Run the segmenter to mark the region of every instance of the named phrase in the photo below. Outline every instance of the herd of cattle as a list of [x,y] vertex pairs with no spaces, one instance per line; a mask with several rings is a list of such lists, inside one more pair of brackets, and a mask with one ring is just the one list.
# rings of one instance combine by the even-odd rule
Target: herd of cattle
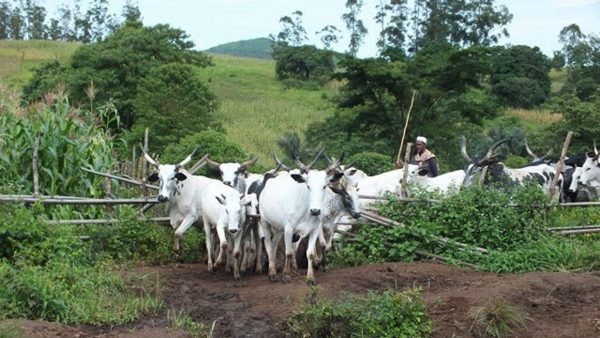
[[[160,182],[158,201],[166,202],[171,225],[175,231],[174,249],[179,252],[184,232],[196,222],[203,224],[205,233],[209,272],[225,264],[226,272],[233,268],[234,279],[241,279],[241,272],[253,269],[261,272],[263,264],[263,245],[268,259],[269,278],[273,281],[277,280],[277,252],[282,236],[284,240],[285,260],[283,267],[283,281],[289,281],[291,269],[296,269],[296,254],[301,238],[307,238],[306,256],[308,260],[307,281],[314,282],[314,268],[320,265],[326,267],[326,252],[330,248],[337,224],[344,217],[360,218],[360,210],[372,201],[358,196],[382,196],[387,192],[397,193],[401,186],[405,169],[399,169],[373,176],[369,176],[351,165],[342,165],[343,155],[335,161],[326,156],[329,164],[323,171],[313,167],[324,152],[322,148],[314,159],[308,166],[296,158],[297,169],[289,169],[274,155],[276,167],[262,175],[249,173],[247,169],[256,162],[256,158],[242,163],[218,163],[207,159],[210,167],[220,172],[221,180],[190,174],[183,167],[192,160],[193,153],[178,164],[160,164],[144,152],[145,159],[156,169],[146,180]],[[520,185],[532,181],[546,191],[550,190],[556,170],[556,164],[538,157],[526,146],[528,152],[535,160],[529,165],[519,169],[508,168],[492,154],[507,139],[492,145],[484,156],[471,158],[466,151],[466,140],[462,137],[461,152],[467,164],[464,170],[458,170],[431,178],[419,175],[417,165],[408,165],[406,180],[409,186],[438,191],[449,194],[471,184],[484,174],[483,184],[497,184]],[[593,152],[578,155],[568,159],[555,187],[563,200],[573,201],[598,198],[600,187],[600,168],[595,144]],[[214,233],[219,242],[213,248]],[[487,166],[487,176],[483,169]]]

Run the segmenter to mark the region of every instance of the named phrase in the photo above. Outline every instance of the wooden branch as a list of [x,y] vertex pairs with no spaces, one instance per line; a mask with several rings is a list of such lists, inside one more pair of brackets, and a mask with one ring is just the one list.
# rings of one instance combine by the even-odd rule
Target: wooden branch
[[576,234],[595,233],[600,232],[600,227],[596,228],[584,229],[575,230],[571,230],[557,231],[554,233],[562,235]]
[[[146,157],[144,156],[140,156],[142,161],[141,168],[142,171],[141,174],[142,179],[141,184],[143,197],[148,195],[148,188],[146,184],[147,168]],[[150,129],[146,128],[144,134],[143,154],[147,154],[148,152],[148,134],[149,130]]]
[[33,148],[32,168],[33,176],[33,196],[37,197],[38,196],[40,195],[39,174],[38,169],[38,159],[39,147],[41,135],[38,133],[35,140]]
[[33,197],[29,196],[25,197],[21,195],[0,195],[0,203],[34,203],[39,202],[43,204],[50,205],[107,205],[130,204],[162,203],[155,200],[151,200],[147,198],[129,199],[97,199],[89,198],[85,199],[63,198],[58,198],[47,196]]
[[[119,176],[114,175],[100,172],[94,170],[88,169],[81,167],[80,169],[82,170],[93,174],[111,178],[114,179],[127,183],[136,185],[141,186],[142,182],[136,180],[131,178],[126,178]],[[152,189],[159,190],[159,186],[150,185],[146,185],[147,187]]]
[[569,131],[566,137],[561,154],[559,162],[556,167],[555,177],[553,177],[551,186],[549,191],[548,200],[548,204],[552,199],[556,190],[556,186],[558,179],[561,174],[564,165],[564,161],[569,147],[570,145],[573,133],[572,131]]
[[[46,223],[50,225],[78,225],[99,224],[112,224],[121,222],[124,220],[114,219],[82,219],[78,220],[48,220]],[[170,218],[166,217],[144,218],[141,217],[136,220],[142,222],[154,222],[161,223],[170,222]]]
[[206,154],[199,160],[194,164],[188,172],[191,174],[193,174],[206,165],[207,161],[206,161],[209,156],[209,154]]
[[573,202],[569,203],[559,203],[558,206],[563,207],[581,207],[596,206],[600,206],[600,202]]
[[[361,214],[363,218],[367,219],[379,224],[390,227],[406,227],[405,225],[388,218],[382,216],[377,214],[366,211],[361,210]],[[468,245],[464,243],[458,242],[446,237],[433,235],[428,236],[439,243],[446,244],[454,244],[460,247],[467,249],[472,249],[478,252],[488,254],[488,249]],[[420,237],[421,235],[413,232],[413,235]]]
[[408,195],[407,190],[408,170],[410,159],[411,149],[413,145],[413,143],[409,142],[407,144],[405,155],[405,160],[402,181],[400,187],[400,195],[399,197],[403,198],[407,198]]
[[402,137],[400,145],[398,150],[396,162],[399,162],[401,154],[401,150],[402,150],[408,125],[410,116],[414,103],[415,96],[417,91],[413,89],[413,91],[409,108],[406,119]]
[[567,230],[586,229],[593,229],[600,228],[600,225],[585,225],[583,226],[579,226],[559,227],[555,227],[547,228],[544,230],[551,231],[558,231]]
[[[479,269],[479,266],[475,265],[476,264],[469,263],[455,259],[451,259],[438,255],[433,254],[422,250],[415,250],[411,251],[418,255],[424,257],[428,258],[435,259],[448,263],[453,261],[462,265],[470,267],[474,269]],[[351,232],[337,232],[342,234],[347,235],[355,239],[357,235]],[[395,247],[395,245],[391,243],[387,242],[383,242],[384,246],[391,248]]]

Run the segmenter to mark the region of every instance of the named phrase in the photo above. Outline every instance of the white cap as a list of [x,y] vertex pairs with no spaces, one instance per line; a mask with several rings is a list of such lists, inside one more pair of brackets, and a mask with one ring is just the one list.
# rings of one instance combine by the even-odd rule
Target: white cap
[[416,139],[416,142],[421,142],[425,144],[427,144],[427,140],[426,138],[422,136],[418,136]]

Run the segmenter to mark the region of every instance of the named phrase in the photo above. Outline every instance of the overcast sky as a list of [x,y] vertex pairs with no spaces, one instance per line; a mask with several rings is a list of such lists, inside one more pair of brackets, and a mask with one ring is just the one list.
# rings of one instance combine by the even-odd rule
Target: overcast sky
[[[348,35],[341,17],[345,10],[345,0],[142,0],[138,2],[144,24],[149,25],[160,23],[167,23],[174,27],[182,29],[187,32],[195,43],[197,49],[202,50],[224,43],[267,36],[271,33],[275,35],[282,29],[278,19],[297,10],[303,11],[303,23],[312,44],[321,45],[314,33],[330,23],[342,31],[342,35]],[[502,40],[503,44],[523,44],[540,47],[545,54],[551,55],[554,50],[559,50],[558,35],[561,28],[572,23],[577,23],[585,33],[600,34],[600,0],[496,0],[497,5],[506,5],[514,17],[507,28],[510,34],[510,38]],[[358,53],[360,57],[374,56],[377,51],[375,44],[380,29],[373,20],[377,0],[364,0],[365,5],[360,17],[365,23],[369,32]],[[39,0],[46,8],[51,16],[55,16],[57,4],[73,4],[68,0]],[[120,14],[125,0],[110,0],[111,12]],[[345,39],[333,48],[342,52],[348,47]]]

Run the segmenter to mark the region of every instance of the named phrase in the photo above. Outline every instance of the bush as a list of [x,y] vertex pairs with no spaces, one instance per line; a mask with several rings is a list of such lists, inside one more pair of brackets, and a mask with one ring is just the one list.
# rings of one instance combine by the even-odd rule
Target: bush
[[401,337],[411,338],[428,337],[432,330],[432,320],[426,311],[426,307],[419,290],[407,290],[401,293],[390,291],[381,293],[371,292],[365,297],[347,294],[338,301],[324,301],[318,304],[309,305],[297,312],[283,323],[286,336],[297,337]]
[[355,154],[348,158],[349,159],[344,162],[353,164],[357,168],[363,170],[366,174],[371,175],[375,175],[379,174],[383,172],[389,171],[394,169],[394,160],[389,156],[373,152],[363,152],[361,153]]
[[144,132],[147,127],[151,136],[149,148],[160,154],[166,146],[177,143],[180,139],[193,133],[211,128],[221,130],[222,128],[215,118],[214,113],[217,107],[215,97],[201,81],[195,73],[195,67],[188,65],[173,63],[154,67],[139,83],[133,103],[136,121],[132,131],[133,139],[143,139]]
[[285,79],[292,78],[304,81],[310,80],[317,81],[322,83],[329,79],[335,68],[334,53],[327,50],[320,50],[313,46],[306,45],[304,46],[291,46],[279,44],[273,47],[273,58],[276,62],[275,71],[278,79]]

